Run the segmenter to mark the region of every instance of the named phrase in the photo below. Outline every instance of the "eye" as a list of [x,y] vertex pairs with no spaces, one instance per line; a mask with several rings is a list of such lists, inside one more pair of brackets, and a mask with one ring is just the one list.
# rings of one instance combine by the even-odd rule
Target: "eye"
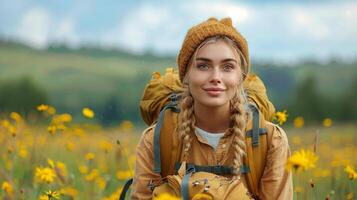
[[210,66],[206,63],[199,63],[198,65],[197,63],[197,68],[201,70],[207,70],[209,67]]
[[223,70],[228,72],[234,70],[235,66],[233,64],[227,63],[228,64],[224,64],[223,69]]

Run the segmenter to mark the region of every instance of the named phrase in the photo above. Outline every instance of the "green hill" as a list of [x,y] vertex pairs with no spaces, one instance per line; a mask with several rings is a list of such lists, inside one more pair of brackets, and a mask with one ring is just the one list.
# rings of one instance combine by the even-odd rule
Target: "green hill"
[[[116,109],[114,117],[121,119],[138,120],[138,103],[144,87],[154,70],[163,72],[166,67],[175,65],[175,57],[159,57],[152,55],[136,55],[120,50],[105,50],[94,47],[87,47],[74,50],[58,45],[54,45],[45,50],[36,50],[17,43],[9,42],[0,42],[0,83],[5,81],[20,79],[27,77],[31,79],[46,92],[49,102],[54,105],[62,112],[78,113],[83,106],[90,106],[100,113],[111,112],[110,109]],[[293,102],[298,85],[310,76],[316,80],[317,91],[323,95],[332,98],[340,97],[350,90],[351,85],[357,76],[357,62],[348,63],[333,61],[326,64],[322,64],[315,62],[305,62],[292,66],[287,66],[253,61],[253,71],[260,75],[266,84],[269,94],[275,105],[279,108],[287,107]]]

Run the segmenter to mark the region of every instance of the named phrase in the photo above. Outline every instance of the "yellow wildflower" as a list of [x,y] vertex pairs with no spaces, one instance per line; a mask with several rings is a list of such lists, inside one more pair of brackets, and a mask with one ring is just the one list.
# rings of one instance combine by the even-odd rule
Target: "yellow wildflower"
[[14,138],[16,135],[17,130],[15,126],[10,125],[8,128],[8,130]]
[[82,111],[83,116],[87,118],[92,119],[94,117],[94,113],[91,109],[86,107],[87,108],[83,108]]
[[53,160],[49,159],[47,159],[47,161],[50,167],[53,168],[55,167],[54,162]]
[[99,173],[97,169],[92,169],[92,171],[88,174],[86,175],[85,180],[88,181],[94,181],[99,175]]
[[113,144],[104,140],[100,142],[100,148],[106,153],[108,153],[111,149],[112,151],[113,145]]
[[67,123],[72,121],[72,116],[70,114],[66,113],[62,114],[53,116],[52,121],[53,124],[58,124]]
[[94,159],[95,158],[95,154],[93,153],[87,153],[85,156],[86,159],[89,160],[89,161]]
[[52,134],[56,132],[57,128],[57,127],[53,125],[49,125],[51,126],[48,126],[47,131],[48,129],[48,132]]
[[315,154],[315,153],[309,150],[306,150],[302,149],[302,150],[294,152],[292,156],[288,159],[287,164],[286,166],[288,170],[294,169],[298,171],[303,170],[307,170],[311,168],[314,168],[318,158]]
[[41,195],[39,198],[39,200],[50,200],[48,196],[46,195]]
[[68,174],[66,166],[63,162],[57,161],[55,166],[56,166],[57,171],[58,169],[59,174],[65,177],[67,177]]
[[37,106],[37,110],[41,112],[43,111],[47,111],[49,107],[49,106],[45,104],[40,104],[42,105]]
[[56,177],[56,174],[54,170],[48,167],[43,168],[37,167],[39,168],[36,168],[35,178],[39,181],[45,183],[52,183]]
[[352,180],[353,180],[357,179],[357,174],[353,167],[354,166],[348,165],[347,165],[344,170],[347,174],[349,179]]
[[119,126],[119,129],[123,131],[132,131],[134,127],[134,126],[132,122],[128,120],[125,120],[121,122]]
[[119,197],[123,189],[123,187],[119,187],[117,190],[108,197],[103,198],[102,200],[115,200],[119,199]]
[[63,124],[58,124],[56,127],[58,130],[63,131],[67,129],[67,127]]
[[132,175],[132,174],[130,170],[125,170],[127,171],[117,171],[116,176],[119,180],[125,180],[133,176]]
[[97,185],[98,185],[99,189],[104,190],[106,186],[106,182],[104,178],[100,177],[98,177],[96,181]]
[[304,125],[304,118],[300,116],[301,117],[296,117],[294,120],[294,127],[297,128],[302,128]]
[[74,200],[74,196],[75,198],[78,194],[78,190],[72,187],[65,187],[67,188],[63,188],[59,191],[60,193],[60,194],[72,197]]
[[276,111],[274,118],[279,124],[280,125],[284,124],[287,120],[288,114],[287,116],[287,111],[285,110],[282,112],[278,111],[277,113]]
[[294,190],[296,193],[302,193],[303,192],[303,188],[299,186],[296,186]]
[[173,196],[167,193],[163,193],[165,194],[161,194],[153,198],[153,200],[180,200],[180,198],[178,197]]
[[4,192],[8,194],[9,194],[13,192],[13,190],[12,186],[9,182],[5,181],[2,183],[2,190],[6,191]]
[[194,195],[192,199],[193,200],[213,200],[213,197],[211,195],[204,193],[199,193],[195,195]]
[[60,199],[60,193],[56,191],[52,191],[50,190],[46,192],[45,193],[49,200],[58,199]]
[[18,153],[20,157],[25,158],[27,158],[28,153],[26,149],[24,148],[20,148]]
[[332,124],[332,119],[330,118],[325,118],[323,121],[323,126],[326,127],[330,127]]
[[89,172],[87,171],[89,171],[87,166],[84,165],[80,165],[82,166],[79,166],[79,171],[81,174],[85,174]]
[[2,119],[1,124],[4,128],[8,128],[11,124],[8,120],[3,120]]
[[47,112],[49,115],[53,115],[56,114],[56,109],[54,107],[50,106],[49,107],[47,110]]
[[10,118],[11,118],[17,122],[18,123],[22,121],[23,121],[23,119],[19,113],[15,112],[11,112],[10,114]]

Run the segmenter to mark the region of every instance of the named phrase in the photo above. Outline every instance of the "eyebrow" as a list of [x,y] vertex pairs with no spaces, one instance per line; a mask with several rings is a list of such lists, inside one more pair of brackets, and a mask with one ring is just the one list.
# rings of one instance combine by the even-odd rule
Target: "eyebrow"
[[[201,57],[197,57],[199,58],[196,58],[196,62],[198,60],[212,62],[212,60],[208,58]],[[223,62],[227,62],[232,61],[236,63],[238,63],[236,59],[231,58],[227,58],[221,61]]]

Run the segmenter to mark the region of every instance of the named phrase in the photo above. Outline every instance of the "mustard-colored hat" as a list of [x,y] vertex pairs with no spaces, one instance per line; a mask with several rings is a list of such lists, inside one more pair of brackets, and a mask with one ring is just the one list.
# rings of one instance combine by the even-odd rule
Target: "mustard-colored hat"
[[187,70],[187,66],[193,54],[198,46],[207,38],[219,35],[226,36],[236,42],[238,46],[246,60],[247,64],[247,69],[244,69],[244,73],[248,74],[250,63],[249,58],[248,45],[244,37],[233,27],[231,18],[225,18],[219,21],[215,18],[209,18],[208,20],[190,28],[187,33],[178,56],[177,60],[179,72],[180,80],[182,82]]

